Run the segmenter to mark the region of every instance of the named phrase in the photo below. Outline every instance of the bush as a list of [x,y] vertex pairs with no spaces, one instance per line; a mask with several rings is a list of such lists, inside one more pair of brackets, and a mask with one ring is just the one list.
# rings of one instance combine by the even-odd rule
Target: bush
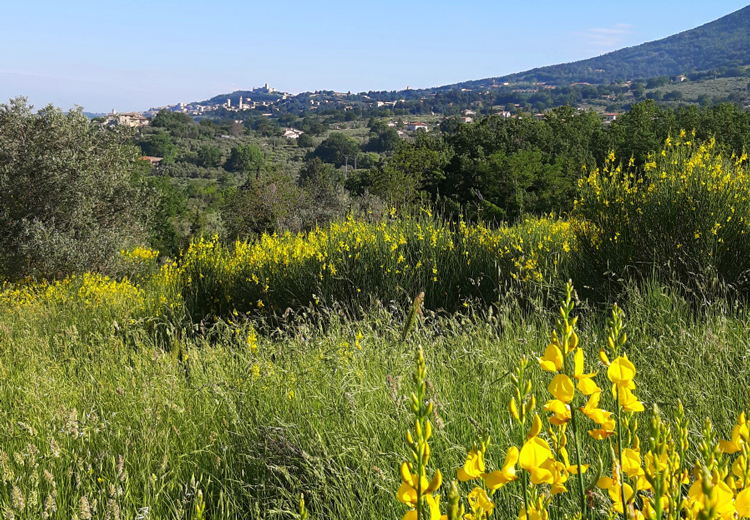
[[78,108],[65,114],[51,105],[34,113],[23,97],[0,106],[0,246],[0,276],[15,278],[29,274],[50,278],[83,271],[110,272],[117,264],[120,250],[145,241],[150,205],[148,191],[144,186],[140,172],[151,167],[139,158],[138,149],[128,143],[129,134],[90,123]]
[[323,302],[339,305],[353,312],[366,307],[375,299],[385,302],[397,301],[423,290],[427,293],[426,305],[429,309],[455,311],[475,299],[490,305],[512,292],[527,302],[547,295],[573,246],[569,223],[547,219],[529,219],[516,226],[490,229],[482,225],[468,226],[462,222],[454,229],[438,219],[423,215],[418,217],[392,218],[380,223],[357,220],[351,217],[305,234],[264,235],[256,242],[237,242],[233,248],[224,247],[218,240],[196,242],[186,251],[180,266],[180,286],[189,312],[196,322],[206,316],[228,316],[233,310],[274,314]]
[[602,171],[596,170],[580,182],[580,198],[576,201],[575,213],[580,219],[575,227],[578,243],[578,258],[573,262],[579,287],[585,285],[601,295],[618,293],[628,277],[640,280],[653,275],[665,281],[670,281],[693,293],[708,297],[731,288],[747,295],[750,286],[747,279],[750,267],[750,185],[745,156],[728,158],[717,152],[714,140],[699,145],[682,133],[678,139],[667,139],[665,148],[660,154],[651,154],[642,171],[615,166],[613,153]]

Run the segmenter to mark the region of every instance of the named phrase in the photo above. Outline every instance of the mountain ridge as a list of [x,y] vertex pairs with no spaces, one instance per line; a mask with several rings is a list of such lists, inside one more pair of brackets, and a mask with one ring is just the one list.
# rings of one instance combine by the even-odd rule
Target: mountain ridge
[[618,80],[646,79],[665,75],[670,76],[725,67],[738,67],[750,65],[750,5],[695,28],[686,30],[664,38],[613,51],[599,56],[571,62],[534,68],[513,74],[457,83],[445,87],[462,88],[483,86],[491,82],[545,82],[558,85],[577,82],[606,83]]

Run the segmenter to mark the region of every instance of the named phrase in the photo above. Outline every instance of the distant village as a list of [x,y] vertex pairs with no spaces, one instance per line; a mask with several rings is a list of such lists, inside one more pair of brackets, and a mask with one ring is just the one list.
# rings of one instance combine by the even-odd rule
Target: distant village
[[[289,100],[296,97],[292,94],[278,91],[266,83],[263,87],[254,87],[250,93],[266,99],[255,100],[250,97],[240,96],[234,103],[231,97],[227,97],[224,102],[216,103],[203,102],[183,103],[154,107],[142,112],[126,112],[120,113],[113,109],[106,117],[106,124],[140,128],[148,125],[151,118],[162,110],[184,113],[194,117],[206,117],[220,113],[237,113],[253,110],[261,116],[271,117]],[[349,95],[345,93],[316,92],[305,94],[310,110],[333,107],[345,110],[352,110],[357,105],[372,108],[397,108],[400,103],[407,103],[406,99],[388,101],[376,100],[364,93],[358,96],[361,101],[346,99]],[[519,88],[513,88],[508,82],[498,84],[492,84],[490,88],[512,88],[511,92],[530,93],[555,89],[555,85],[548,85],[544,83],[536,83]],[[516,112],[511,112],[505,107],[493,107],[492,114],[508,118],[523,117]],[[409,132],[420,130],[429,131],[429,124],[421,122],[405,122],[403,126]],[[459,118],[463,123],[473,123],[476,117],[476,110],[466,109],[461,111]],[[285,128],[283,136],[292,139],[298,138],[303,132],[292,128]],[[605,125],[617,119],[618,114],[613,112],[600,113]],[[435,96],[435,93],[428,93],[417,99],[423,101]],[[535,119],[542,119],[545,114],[541,112],[532,114]],[[461,92],[470,92],[473,90],[462,88]],[[580,87],[589,83],[574,83]],[[685,80],[681,77],[674,80],[679,82]],[[268,100],[268,94],[276,94]],[[488,89],[484,94],[490,94]],[[521,107],[514,104],[516,109]],[[408,86],[406,91],[412,90]]]

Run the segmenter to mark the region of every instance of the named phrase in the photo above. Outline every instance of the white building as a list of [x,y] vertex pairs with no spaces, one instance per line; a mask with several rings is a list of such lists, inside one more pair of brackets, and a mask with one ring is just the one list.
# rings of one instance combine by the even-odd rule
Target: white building
[[408,131],[415,131],[420,130],[429,131],[429,127],[427,124],[419,122],[412,122],[410,123],[406,123],[406,127]]
[[284,130],[283,137],[287,138],[288,139],[297,139],[304,133],[303,131],[292,128],[285,128]]

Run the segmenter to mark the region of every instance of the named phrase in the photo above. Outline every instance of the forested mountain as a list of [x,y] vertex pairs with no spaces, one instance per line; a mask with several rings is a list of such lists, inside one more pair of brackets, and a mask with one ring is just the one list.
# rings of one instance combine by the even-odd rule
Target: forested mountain
[[472,88],[491,85],[500,82],[544,82],[561,85],[579,82],[598,83],[608,83],[613,81],[676,75],[699,71],[717,71],[726,73],[730,69],[750,65],[750,5],[742,9],[699,27],[673,35],[663,39],[615,51],[593,58],[570,63],[542,67],[502,77],[464,82],[454,87]]

